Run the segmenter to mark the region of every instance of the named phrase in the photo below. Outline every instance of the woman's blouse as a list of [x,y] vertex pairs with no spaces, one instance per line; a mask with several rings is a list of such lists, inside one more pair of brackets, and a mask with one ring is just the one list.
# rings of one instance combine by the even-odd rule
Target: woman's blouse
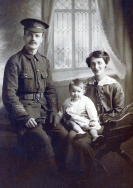
[[114,79],[108,76],[105,76],[102,80],[97,83],[94,77],[89,78],[86,83],[87,84],[86,91],[86,96],[88,96],[94,103],[97,109],[99,115],[100,114],[105,113],[109,114],[113,116],[118,113],[123,109],[124,105],[124,93],[122,88],[120,84]]

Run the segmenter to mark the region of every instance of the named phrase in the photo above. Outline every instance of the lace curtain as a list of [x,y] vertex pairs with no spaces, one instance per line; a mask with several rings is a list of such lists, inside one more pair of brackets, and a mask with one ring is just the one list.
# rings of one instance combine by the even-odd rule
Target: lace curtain
[[[101,20],[101,33],[103,49],[108,52],[108,53],[110,56],[110,61],[107,67],[113,69],[116,74],[120,79],[124,79],[126,74],[126,67],[124,63],[123,58],[123,57],[119,55],[123,53],[122,51],[121,53],[121,46],[123,46],[121,39],[123,35],[122,30],[123,32],[123,26],[122,11],[118,9],[117,9],[117,12],[114,11],[116,7],[115,6],[114,1],[105,0],[101,1],[96,0],[97,9],[99,16],[99,17]],[[119,0],[116,2],[118,3]],[[107,32],[108,34],[108,35],[106,34]],[[121,59],[118,58],[121,57]],[[119,14],[118,11],[118,10],[119,10]],[[107,23],[109,24],[106,24]]]

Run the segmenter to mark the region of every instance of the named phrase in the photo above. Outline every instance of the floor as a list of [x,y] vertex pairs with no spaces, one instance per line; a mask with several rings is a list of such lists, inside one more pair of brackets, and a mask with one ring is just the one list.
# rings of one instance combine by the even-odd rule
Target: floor
[[[34,173],[30,177],[25,174],[24,174],[20,178],[21,167],[24,165],[19,163],[19,160],[20,156],[18,155],[18,151],[15,149],[9,150],[1,150],[0,153],[0,174],[1,172],[0,181],[0,188],[80,188],[132,188],[133,186],[133,168],[126,163],[124,159],[123,159],[116,153],[111,152],[105,156],[101,159],[101,163],[105,166],[109,174],[105,175],[98,175],[94,177],[90,180],[89,177],[84,178],[81,180],[77,180],[79,179],[74,180],[70,178],[68,178],[68,176],[65,172],[61,172],[59,176],[55,181],[52,176],[48,179],[42,175],[39,171],[39,170]],[[133,159],[133,136],[131,139],[124,143],[123,142],[122,149],[124,149]]]

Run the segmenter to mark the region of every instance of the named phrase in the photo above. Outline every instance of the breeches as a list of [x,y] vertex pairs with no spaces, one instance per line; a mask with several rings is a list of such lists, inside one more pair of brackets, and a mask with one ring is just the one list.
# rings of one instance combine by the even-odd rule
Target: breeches
[[50,126],[49,124],[45,124],[44,126],[40,125],[37,126],[37,127],[30,129],[25,129],[25,131],[24,133],[21,137],[21,145],[27,157],[31,159],[39,158],[43,158],[43,160],[47,160],[52,157],[54,157],[54,155],[53,144],[56,148],[56,145],[61,145],[64,141],[68,133],[64,127],[60,124],[59,124],[55,127]]

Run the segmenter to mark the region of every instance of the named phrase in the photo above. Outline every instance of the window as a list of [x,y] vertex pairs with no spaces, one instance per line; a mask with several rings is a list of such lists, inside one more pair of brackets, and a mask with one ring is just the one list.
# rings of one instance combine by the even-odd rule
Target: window
[[92,51],[99,49],[101,49],[100,33],[100,29],[99,25],[100,21],[97,15],[97,13],[95,9],[96,5],[95,4],[95,0],[56,0],[55,2],[54,21],[54,65],[53,69],[56,71],[57,70],[71,70],[86,69],[86,65],[85,60]]

